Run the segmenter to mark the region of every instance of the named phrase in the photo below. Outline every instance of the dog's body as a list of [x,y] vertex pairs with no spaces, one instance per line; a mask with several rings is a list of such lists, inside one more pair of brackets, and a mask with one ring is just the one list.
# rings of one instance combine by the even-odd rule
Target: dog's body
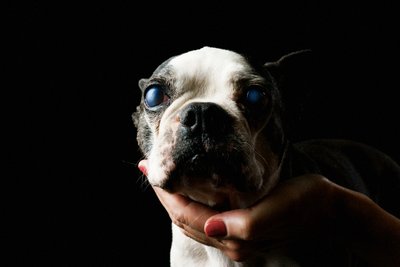
[[[142,79],[139,84],[143,92],[143,98],[134,115],[134,121],[138,130],[137,141],[144,155],[149,161],[148,179],[151,184],[172,192],[179,193],[199,202],[221,210],[225,210],[248,207],[269,193],[279,181],[307,173],[318,173],[341,185],[368,195],[384,208],[396,216],[400,216],[400,167],[383,153],[365,145],[343,140],[316,140],[293,144],[287,140],[282,114],[283,106],[276,76],[277,69],[297,53],[283,57],[279,62],[265,64],[261,69],[251,65],[246,58],[234,52],[215,48],[205,47],[169,59],[159,66],[149,79]],[[305,244],[293,244],[282,252],[273,251],[246,262],[233,262],[216,249],[205,246],[185,236],[174,225],[171,258],[171,266],[347,266],[353,264],[355,260],[330,240],[313,240]]]

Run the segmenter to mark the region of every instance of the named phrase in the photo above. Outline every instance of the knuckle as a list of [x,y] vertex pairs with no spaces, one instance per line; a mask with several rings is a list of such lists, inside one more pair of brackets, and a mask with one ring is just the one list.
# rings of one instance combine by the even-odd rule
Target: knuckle
[[255,236],[254,224],[252,222],[250,218],[244,218],[242,222],[239,227],[241,227],[237,230],[241,231],[239,233],[242,240],[247,241],[253,240]]

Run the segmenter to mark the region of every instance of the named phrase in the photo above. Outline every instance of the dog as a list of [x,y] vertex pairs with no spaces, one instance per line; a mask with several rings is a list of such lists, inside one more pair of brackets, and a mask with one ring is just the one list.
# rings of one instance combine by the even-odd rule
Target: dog
[[[396,216],[400,216],[400,167],[385,154],[367,145],[346,140],[311,140],[295,143],[288,139],[284,113],[286,109],[281,86],[284,76],[283,71],[312,51],[306,50],[296,51],[283,56],[278,60],[256,66],[244,55],[230,50],[207,46],[171,57],[156,68],[150,78],[140,79],[139,86],[142,92],[141,102],[132,116],[137,130],[137,140],[139,148],[149,163],[147,178],[150,184],[168,191],[181,194],[191,199],[219,210],[228,210],[248,207],[267,195],[280,181],[308,173],[318,173],[339,184],[367,195]],[[215,248],[205,246],[185,236],[174,224],[170,258],[170,266],[350,266],[355,261],[341,248],[319,246],[308,250],[299,245],[295,256],[274,256],[268,253],[260,259],[251,259],[247,262],[233,262]]]

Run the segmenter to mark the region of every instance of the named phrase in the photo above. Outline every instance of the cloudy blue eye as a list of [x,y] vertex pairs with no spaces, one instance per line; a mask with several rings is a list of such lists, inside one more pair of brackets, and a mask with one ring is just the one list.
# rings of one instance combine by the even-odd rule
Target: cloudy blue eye
[[249,105],[256,106],[260,106],[266,103],[266,95],[262,88],[256,86],[252,86],[250,87],[249,88],[247,92],[246,99],[246,100]]
[[153,108],[158,106],[164,102],[168,99],[167,96],[164,91],[160,86],[156,85],[153,85],[148,88],[147,88],[145,92],[144,99],[146,104],[149,108]]

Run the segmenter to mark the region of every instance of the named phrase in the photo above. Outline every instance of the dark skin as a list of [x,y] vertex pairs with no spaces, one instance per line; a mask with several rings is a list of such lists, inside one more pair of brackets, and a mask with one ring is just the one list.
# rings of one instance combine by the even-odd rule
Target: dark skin
[[[255,253],[275,248],[292,241],[315,235],[324,235],[336,238],[345,246],[355,253],[372,266],[400,266],[400,219],[387,212],[365,195],[340,186],[319,175],[310,174],[292,178],[278,185],[268,196],[249,208],[220,212],[182,196],[178,194],[171,194],[158,187],[153,187],[158,197],[168,213],[173,223],[180,227],[184,234],[206,245],[218,248],[231,259],[237,261],[244,261]],[[139,168],[146,176],[148,167],[147,161],[143,159],[139,164]]]

